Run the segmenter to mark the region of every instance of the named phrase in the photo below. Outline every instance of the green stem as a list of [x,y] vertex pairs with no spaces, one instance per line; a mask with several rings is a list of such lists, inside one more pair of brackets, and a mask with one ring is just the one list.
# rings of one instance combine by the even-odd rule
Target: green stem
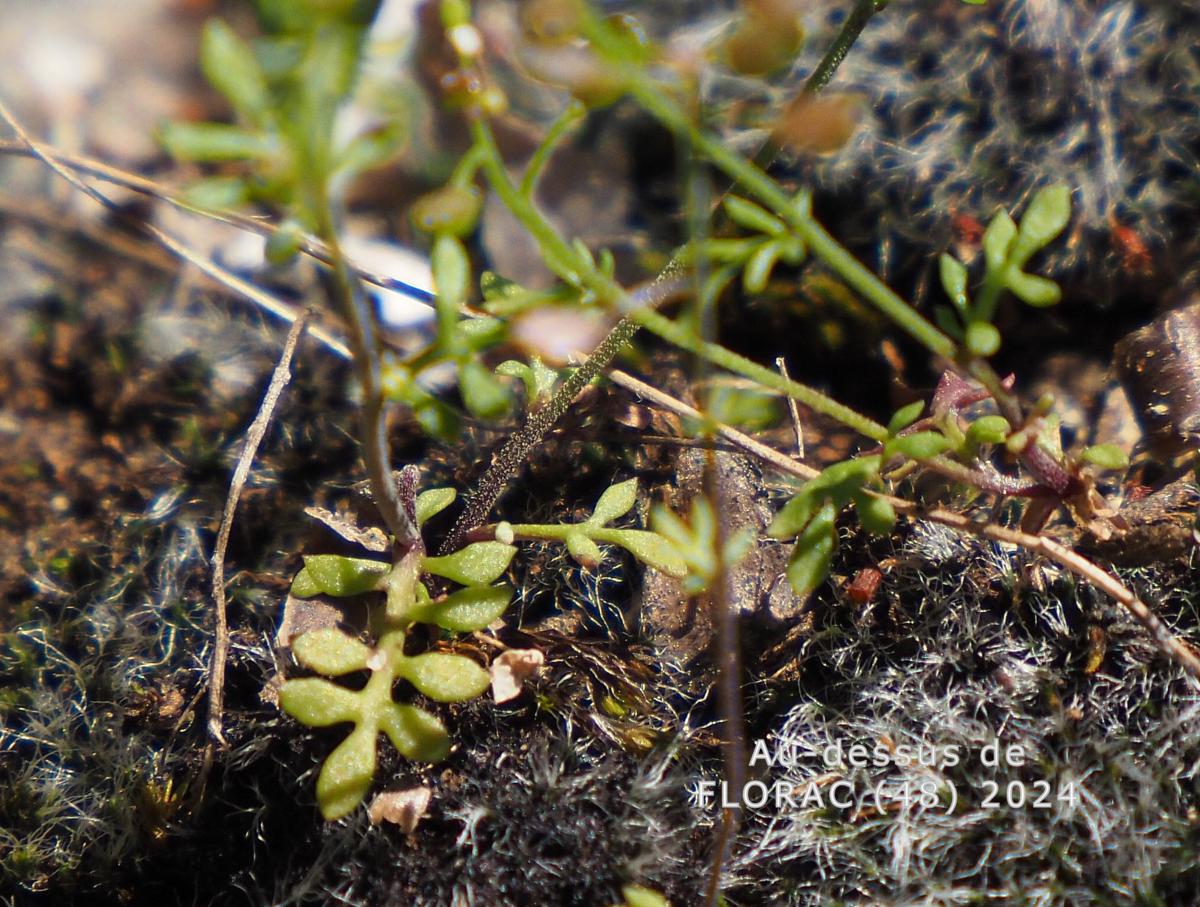
[[923,317],[856,259],[812,218],[806,194],[795,201],[765,172],[695,126],[679,108],[644,76],[635,73],[631,78],[631,93],[645,109],[711,161],[737,184],[786,220],[795,233],[807,243],[813,254],[899,327],[936,355],[953,360],[958,349],[955,342]]
[[421,537],[418,529],[401,502],[392,475],[387,436],[381,376],[381,345],[375,323],[375,315],[357,277],[351,273],[339,244],[332,207],[323,179],[312,187],[316,211],[316,233],[329,249],[331,270],[322,274],[326,288],[349,324],[349,338],[362,392],[361,426],[364,461],[373,498],[398,547],[407,549],[420,544]]
[[561,140],[586,114],[586,107],[578,101],[571,101],[548,130],[546,135],[529,160],[518,191],[523,196],[531,198],[539,178],[551,154]]
[[851,409],[814,389],[793,380],[783,378],[779,373],[756,363],[715,343],[704,341],[691,331],[650,308],[646,307],[633,310],[630,317],[642,327],[673,344],[705,359],[715,365],[748,378],[797,400],[819,413],[834,419],[868,437],[884,443],[889,437],[886,427]]
[[625,295],[621,286],[598,270],[561,237],[529,197],[521,193],[509,178],[490,126],[482,117],[476,117],[471,123],[471,133],[475,147],[480,149],[481,167],[493,189],[502,202],[516,217],[535,240],[547,265],[561,278],[573,285],[588,287],[602,304],[614,305]]
[[469,186],[473,181],[476,173],[482,165],[485,155],[482,149],[473,144],[463,155],[455,166],[448,183],[455,186]]

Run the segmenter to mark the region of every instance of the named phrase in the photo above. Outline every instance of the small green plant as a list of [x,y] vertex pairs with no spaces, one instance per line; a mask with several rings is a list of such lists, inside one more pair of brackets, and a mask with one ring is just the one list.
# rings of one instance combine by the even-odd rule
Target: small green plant
[[1047,278],[1026,273],[1023,269],[1031,257],[1054,241],[1067,225],[1071,214],[1070,191],[1067,186],[1057,185],[1035,193],[1018,226],[1004,210],[999,211],[986,228],[982,239],[985,273],[976,301],[972,303],[968,294],[968,272],[963,264],[945,252],[939,260],[941,282],[954,308],[939,307],[936,313],[939,324],[948,334],[963,341],[971,352],[980,356],[991,356],[1000,348],[1000,334],[992,322],[1000,294],[1006,289],[1031,306],[1040,307],[1055,305],[1062,298],[1058,285]]
[[[1061,295],[1056,283],[1025,270],[1032,257],[1059,237],[1071,217],[1071,189],[1058,185],[1035,193],[1018,224],[1003,210],[993,218],[983,237],[984,273],[973,295],[966,265],[946,255],[941,258],[941,280],[951,302],[932,323],[854,258],[815,218],[808,188],[787,187],[705,129],[696,116],[695,82],[640,33],[573,0],[557,4],[555,43],[568,42],[582,55],[561,114],[515,180],[488,122],[506,106],[482,59],[484,45],[465,0],[443,0],[439,6],[445,37],[459,68],[446,79],[446,102],[467,121],[471,142],[445,185],[422,198],[410,212],[416,226],[430,234],[438,336],[428,347],[404,359],[383,355],[370,312],[338,251],[331,183],[345,170],[375,157],[331,142],[333,113],[353,82],[364,29],[376,4],[260,3],[266,37],[252,50],[217,25],[206,35],[206,72],[230,99],[242,122],[237,128],[175,128],[165,138],[179,154],[212,161],[237,157],[255,163],[257,186],[333,249],[330,291],[347,318],[364,398],[363,444],[371,486],[394,542],[389,561],[309,556],[292,589],[297,596],[383,594],[371,646],[334,629],[296,639],[296,659],[329,678],[369,670],[368,685],[358,693],[321,678],[288,681],[281,700],[289,712],[308,724],[352,723],[355,728],[324,765],[317,795],[326,817],[342,816],[360,801],[374,773],[376,737],[383,731],[408,758],[437,760],[449,751],[447,731],[431,713],[392,701],[392,685],[403,678],[434,700],[457,701],[478,695],[486,684],[483,669],[464,656],[404,652],[410,626],[425,622],[455,631],[479,629],[502,613],[512,591],[494,584],[510,563],[516,538],[560,541],[585,567],[599,564],[602,544],[620,545],[649,566],[687,579],[688,592],[702,591],[743,553],[750,541],[738,533],[721,543],[712,501],[697,500],[689,523],[659,510],[652,533],[608,526],[633,506],[632,481],[609,488],[589,519],[570,525],[484,524],[499,494],[570,401],[642,330],[760,386],[786,395],[870,438],[878,447],[812,475],[777,516],[767,534],[797,540],[787,574],[797,592],[808,593],[824,580],[836,551],[838,513],[850,504],[869,533],[887,533],[907,501],[891,496],[916,469],[937,471],[971,492],[1030,499],[1025,524],[1036,529],[1054,507],[1065,504],[1086,521],[1098,512],[1086,465],[1121,465],[1113,451],[1096,449],[1070,457],[1060,447],[1051,400],[1027,407],[987,361],[1001,346],[993,316],[1004,290],[1034,306],[1053,305]],[[533,200],[539,177],[557,144],[587,113],[627,96],[736,187],[719,209],[735,232],[686,244],[658,280],[630,290],[615,280],[612,255],[560,234]],[[817,262],[924,347],[947,374],[932,400],[905,407],[884,425],[707,338],[690,315],[672,318],[657,309],[668,299],[695,290],[703,305],[715,305],[734,278],[749,295],[762,291],[778,268],[805,268]],[[459,435],[458,413],[420,386],[424,370],[452,363],[464,408],[476,418],[499,418],[511,409],[506,377],[523,383],[530,418],[495,458],[437,557],[426,554],[418,529],[434,499],[391,483],[382,417],[385,399],[405,404],[428,433],[450,441]],[[556,372],[534,359],[487,366],[484,355],[505,338],[511,317],[548,304],[612,311],[622,318],[581,367]],[[469,244],[481,207],[480,178],[530,235],[559,286],[531,292],[496,274],[474,280]],[[866,20],[886,4],[862,0],[806,90],[820,91]],[[732,46],[712,51],[743,71],[773,71],[800,48],[803,34],[794,27],[768,60],[743,60]],[[435,602],[421,578],[431,573],[464,587]],[[719,405],[693,422],[697,433],[710,434],[724,413]],[[1019,463],[1018,474],[1002,473],[991,458],[1004,449]],[[738,35],[762,25],[756,5],[747,3]],[[997,414],[970,415],[966,405],[991,398]],[[693,288],[688,273],[708,275]],[[532,25],[528,40],[545,39]]]
[[[450,753],[450,736],[439,718],[417,706],[393,701],[393,686],[404,679],[419,692],[438,702],[460,702],[479,696],[489,685],[489,673],[469,657],[436,651],[409,655],[404,650],[413,624],[429,624],[453,633],[478,632],[500,618],[512,599],[513,587],[499,581],[515,555],[514,538],[561,541],[585,567],[597,567],[603,555],[596,542],[620,545],[649,566],[680,578],[687,569],[663,537],[649,531],[610,528],[606,524],[628,513],[636,499],[636,479],[610,486],[601,496],[589,520],[572,525],[498,524],[492,530],[493,538],[473,542],[446,556],[430,556],[419,542],[393,561],[330,555],[308,555],[290,590],[295,597],[383,595],[383,605],[373,608],[371,624],[377,641],[372,646],[338,628],[322,628],[301,634],[292,641],[292,652],[299,664],[325,677],[287,679],[280,692],[281,708],[304,724],[315,727],[352,723],[353,730],[324,761],[315,792],[323,816],[329,821],[346,815],[362,801],[375,775],[377,739],[382,732],[406,759],[438,763]],[[413,498],[415,468],[407,467],[401,477],[401,500],[418,527],[455,501],[453,489],[430,489]],[[433,600],[423,578],[434,575],[464,587]],[[371,675],[362,690],[352,690],[326,679],[364,671]]]

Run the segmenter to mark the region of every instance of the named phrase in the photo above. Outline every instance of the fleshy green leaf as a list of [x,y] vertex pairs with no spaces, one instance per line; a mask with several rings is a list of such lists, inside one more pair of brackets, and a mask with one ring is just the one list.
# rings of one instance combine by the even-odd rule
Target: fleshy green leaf
[[780,511],[765,532],[770,538],[785,539],[799,534],[809,522],[816,508],[823,500],[830,499],[838,510],[850,500],[858,490],[876,478],[881,464],[881,456],[870,455],[836,463],[828,467],[818,476],[808,481]]
[[486,301],[492,301],[519,297],[529,292],[519,284],[492,271],[484,270],[480,278],[480,288],[482,297]]
[[826,502],[811,519],[798,539],[786,571],[789,582],[795,592],[801,596],[809,595],[828,575],[836,540],[836,529],[835,525],[836,511],[832,502]]
[[220,210],[236,208],[247,200],[248,188],[246,181],[240,177],[214,176],[200,179],[190,184],[183,192],[184,201],[189,205],[208,210]]
[[894,436],[917,420],[925,408],[925,402],[918,400],[903,407],[894,413],[887,426],[888,434]]
[[976,444],[1002,444],[1008,436],[1010,429],[1008,421],[1002,417],[997,415],[979,417],[969,425],[966,433],[967,439]]
[[506,323],[501,318],[485,317],[470,317],[457,322],[456,329],[459,336],[471,350],[482,350],[501,342],[505,337],[507,329]]
[[1063,230],[1069,221],[1071,212],[1071,191],[1066,185],[1057,185],[1040,189],[1032,198],[1021,219],[1016,243],[1012,250],[1011,259],[1020,268],[1031,256],[1054,240]]
[[293,581],[290,591],[291,595],[301,598],[308,598],[320,594],[322,589],[313,578],[306,568],[302,568],[297,574]]
[[758,205],[743,198],[733,195],[727,195],[723,201],[723,205],[730,220],[746,229],[772,235],[782,234],[786,232],[786,228],[783,222]]
[[272,233],[267,239],[265,249],[265,257],[269,264],[276,266],[287,264],[297,255],[303,242],[304,236],[302,231],[297,223],[289,220],[280,225],[280,229]]
[[743,287],[748,294],[759,294],[765,290],[772,271],[778,259],[780,251],[780,245],[773,241],[766,241],[757,247],[746,263],[743,272]]
[[455,312],[467,301],[471,278],[470,260],[464,247],[459,239],[448,234],[441,234],[436,238],[431,253],[431,269],[440,307],[444,306]]
[[302,665],[327,676],[337,676],[366,668],[373,650],[360,641],[335,628],[324,628],[300,634],[292,643],[293,654]]
[[426,556],[423,560],[423,570],[447,578],[464,585],[480,585],[492,583],[505,572],[516,550],[513,546],[494,541],[486,541],[472,544],[450,555],[438,557]]
[[360,722],[362,707],[357,693],[320,678],[289,679],[280,687],[279,701],[282,709],[301,723],[314,727],[322,727],[351,721]]
[[966,326],[964,337],[964,341],[969,351],[975,356],[986,357],[993,355],[998,351],[1001,343],[1000,333],[993,324],[983,321],[973,321]]
[[439,602],[420,605],[409,611],[415,620],[425,623],[433,623],[445,629],[457,632],[473,632],[487,627],[502,615],[511,601],[513,590],[508,584],[471,586],[458,591]]
[[488,686],[490,682],[488,672],[473,660],[464,656],[447,653],[431,652],[403,659],[398,668],[398,674],[410,682],[422,693],[440,702],[459,702],[479,696]]
[[960,320],[949,306],[939,304],[934,306],[933,313],[935,322],[940,329],[949,336],[955,339],[962,339],[962,330]]
[[602,553],[598,545],[580,531],[569,533],[564,540],[568,551],[577,563],[588,569],[594,569],[598,567],[602,559]]
[[375,726],[363,725],[350,734],[330,755],[325,761],[318,779],[316,789],[317,800],[323,817],[329,821],[341,818],[360,804],[372,781],[376,765]]
[[346,557],[337,555],[305,555],[304,560],[306,573],[319,592],[338,597],[351,596],[383,588],[391,567],[389,563],[375,560]]
[[855,501],[857,512],[862,526],[870,533],[876,535],[886,535],[894,527],[897,517],[893,505],[886,499],[864,493],[857,497]]
[[475,359],[470,359],[461,365],[459,371],[459,389],[467,409],[475,416],[482,419],[494,419],[504,415],[508,409],[510,401],[509,392],[488,369]]
[[277,144],[262,133],[248,131],[238,126],[216,123],[196,123],[176,122],[164,124],[159,133],[160,140],[168,152],[177,159],[201,162],[223,162],[256,159],[269,159],[277,153]]
[[424,524],[454,502],[458,493],[452,488],[437,488],[428,490],[418,495],[415,502],[415,508],[416,520],[419,526]]
[[1047,307],[1055,305],[1061,300],[1061,290],[1055,282],[1047,278],[1013,269],[1006,275],[1005,286],[1026,304],[1036,307]]
[[344,178],[378,168],[397,157],[403,146],[406,135],[405,124],[398,118],[354,136],[345,146],[337,151],[333,167],[335,174]]
[[1126,453],[1116,444],[1107,443],[1092,446],[1082,450],[1081,457],[1084,462],[1094,465],[1102,469],[1111,470],[1123,469],[1129,465],[1129,459]]
[[929,431],[923,431],[891,439],[885,446],[885,456],[899,455],[918,460],[929,459],[943,452],[951,446],[950,440],[940,433]]
[[265,76],[252,49],[223,20],[211,19],[205,25],[202,33],[200,51],[200,65],[208,81],[226,97],[237,113],[251,123],[261,126],[265,124],[272,105]]
[[993,218],[984,232],[982,242],[988,271],[998,271],[1005,267],[1010,249],[1017,234],[1017,227],[1007,212],[1001,210]]
[[448,734],[443,724],[435,716],[416,706],[391,703],[378,717],[379,727],[385,732],[397,751],[407,759],[434,763],[442,761],[449,753],[450,747]]
[[797,536],[810,521],[817,504],[817,496],[812,489],[807,486],[803,488],[782,507],[766,530],[766,536],[775,539],[785,539]]
[[[410,210],[414,225],[424,232],[437,234],[448,233],[458,236],[466,235],[474,228],[482,208],[483,198],[481,191],[475,186],[448,185],[418,199]],[[485,288],[485,298],[491,298]]]
[[964,265],[950,255],[943,253],[939,258],[939,267],[940,277],[943,288],[960,313],[965,316],[969,309],[969,302],[967,298],[967,271]]
[[682,579],[688,572],[685,561],[667,539],[656,532],[628,529],[606,529],[603,533],[603,541],[618,545],[633,555],[637,560],[662,573],[677,579]]
[[604,525],[624,515],[630,511],[636,502],[637,488],[637,479],[633,478],[613,485],[604,491],[598,500],[592,514],[587,523],[593,525]]
[[671,907],[669,902],[661,893],[639,885],[624,885],[621,890],[625,903],[621,907]]

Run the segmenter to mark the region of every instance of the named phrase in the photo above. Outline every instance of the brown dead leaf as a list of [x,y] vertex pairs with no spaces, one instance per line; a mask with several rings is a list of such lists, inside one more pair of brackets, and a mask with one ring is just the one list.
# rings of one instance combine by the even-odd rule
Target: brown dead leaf
[[368,814],[370,822],[375,825],[387,822],[397,825],[404,833],[412,833],[426,813],[432,797],[432,789],[422,786],[405,790],[381,792],[374,797],[368,806]]
[[520,694],[524,682],[535,674],[545,661],[544,654],[539,649],[508,649],[493,660],[490,670],[493,696],[496,703],[502,703],[512,700]]

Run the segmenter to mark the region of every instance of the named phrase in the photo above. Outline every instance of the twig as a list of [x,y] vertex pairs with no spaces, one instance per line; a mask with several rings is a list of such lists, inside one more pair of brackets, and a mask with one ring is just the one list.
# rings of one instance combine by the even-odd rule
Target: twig
[[1043,555],[1086,581],[1118,602],[1146,629],[1157,648],[1200,682],[1200,656],[1191,646],[1174,635],[1158,616],[1134,593],[1110,573],[1081,555],[1049,538],[1003,527],[993,523],[981,523],[966,516],[939,508],[924,511],[919,504],[888,496],[896,511],[918,519],[923,519],[1003,543],[1019,546]]
[[[722,874],[731,852],[741,820],[741,797],[745,788],[747,769],[746,732],[741,685],[742,672],[740,655],[738,614],[733,606],[732,578],[723,554],[728,538],[724,518],[715,520],[714,550],[719,553],[715,559],[716,569],[710,585],[708,599],[710,621],[714,629],[714,654],[717,667],[716,696],[720,720],[725,782],[727,789],[735,792],[730,803],[722,809],[720,827],[716,835],[705,902],[710,907],[721,904]],[[705,494],[719,513],[727,513],[727,505],[716,467],[715,452],[710,450],[707,454],[704,475]]]
[[[191,204],[182,199],[178,191],[155,181],[86,156],[74,154],[55,149],[54,156],[59,163],[68,168],[160,200],[184,212],[268,237],[279,233],[281,228],[271,221],[230,211],[219,211]],[[348,259],[347,265],[364,281],[385,289],[403,293],[418,302],[432,306],[432,293],[402,281],[374,272]],[[333,254],[326,243],[312,234],[302,233],[299,237],[299,251],[328,266],[332,266]],[[23,141],[0,140],[0,154],[12,154],[41,157],[36,149]]]
[[[747,452],[783,471],[808,479],[813,478],[820,474],[818,470],[790,458],[771,447],[721,422],[714,422],[716,434]],[[685,418],[702,419],[704,414],[687,404],[620,370],[611,369],[606,376],[616,384],[659,406]]]
[[[12,128],[34,156],[40,159],[57,174],[135,229],[150,236],[170,251],[231,291],[247,299],[265,311],[290,324],[295,322],[298,316],[295,309],[205,257],[194,252],[167,232],[133,216],[98,190],[86,183],[58,160],[58,151],[34,140],[0,99],[0,117]],[[350,352],[343,342],[319,326],[309,325],[307,331],[342,358],[350,358]]]
[[[1133,592],[1112,574],[1075,551],[1046,537],[1004,527],[995,523],[975,520],[968,516],[941,508],[927,509],[915,502],[887,494],[867,491],[888,501],[898,513],[913,519],[937,523],[962,532],[1005,544],[1017,546],[1048,558],[1114,599],[1146,630],[1155,646],[1200,681],[1200,655],[1187,643],[1175,636],[1157,615]],[[715,429],[722,437],[779,470],[809,480],[819,474],[817,470],[796,461],[726,425],[718,422]],[[614,382],[669,410],[685,416],[700,416],[698,412],[686,404],[621,372],[614,370],[608,374]]]
[[209,670],[209,689],[207,727],[211,741],[224,746],[223,727],[223,708],[225,669],[229,646],[225,588],[225,558],[236,508],[258,449],[263,439],[280,397],[291,377],[290,365],[300,337],[312,310],[307,308],[293,323],[255,419],[247,430],[245,442],[232,477],[212,557],[213,595],[215,610],[215,643]]
[[[803,461],[805,455],[805,449],[803,427],[800,416],[798,405],[794,397],[786,397],[789,414],[796,440],[797,448],[797,457]],[[776,358],[776,365],[782,377],[786,380],[791,380],[787,367],[785,357],[781,356]]]

